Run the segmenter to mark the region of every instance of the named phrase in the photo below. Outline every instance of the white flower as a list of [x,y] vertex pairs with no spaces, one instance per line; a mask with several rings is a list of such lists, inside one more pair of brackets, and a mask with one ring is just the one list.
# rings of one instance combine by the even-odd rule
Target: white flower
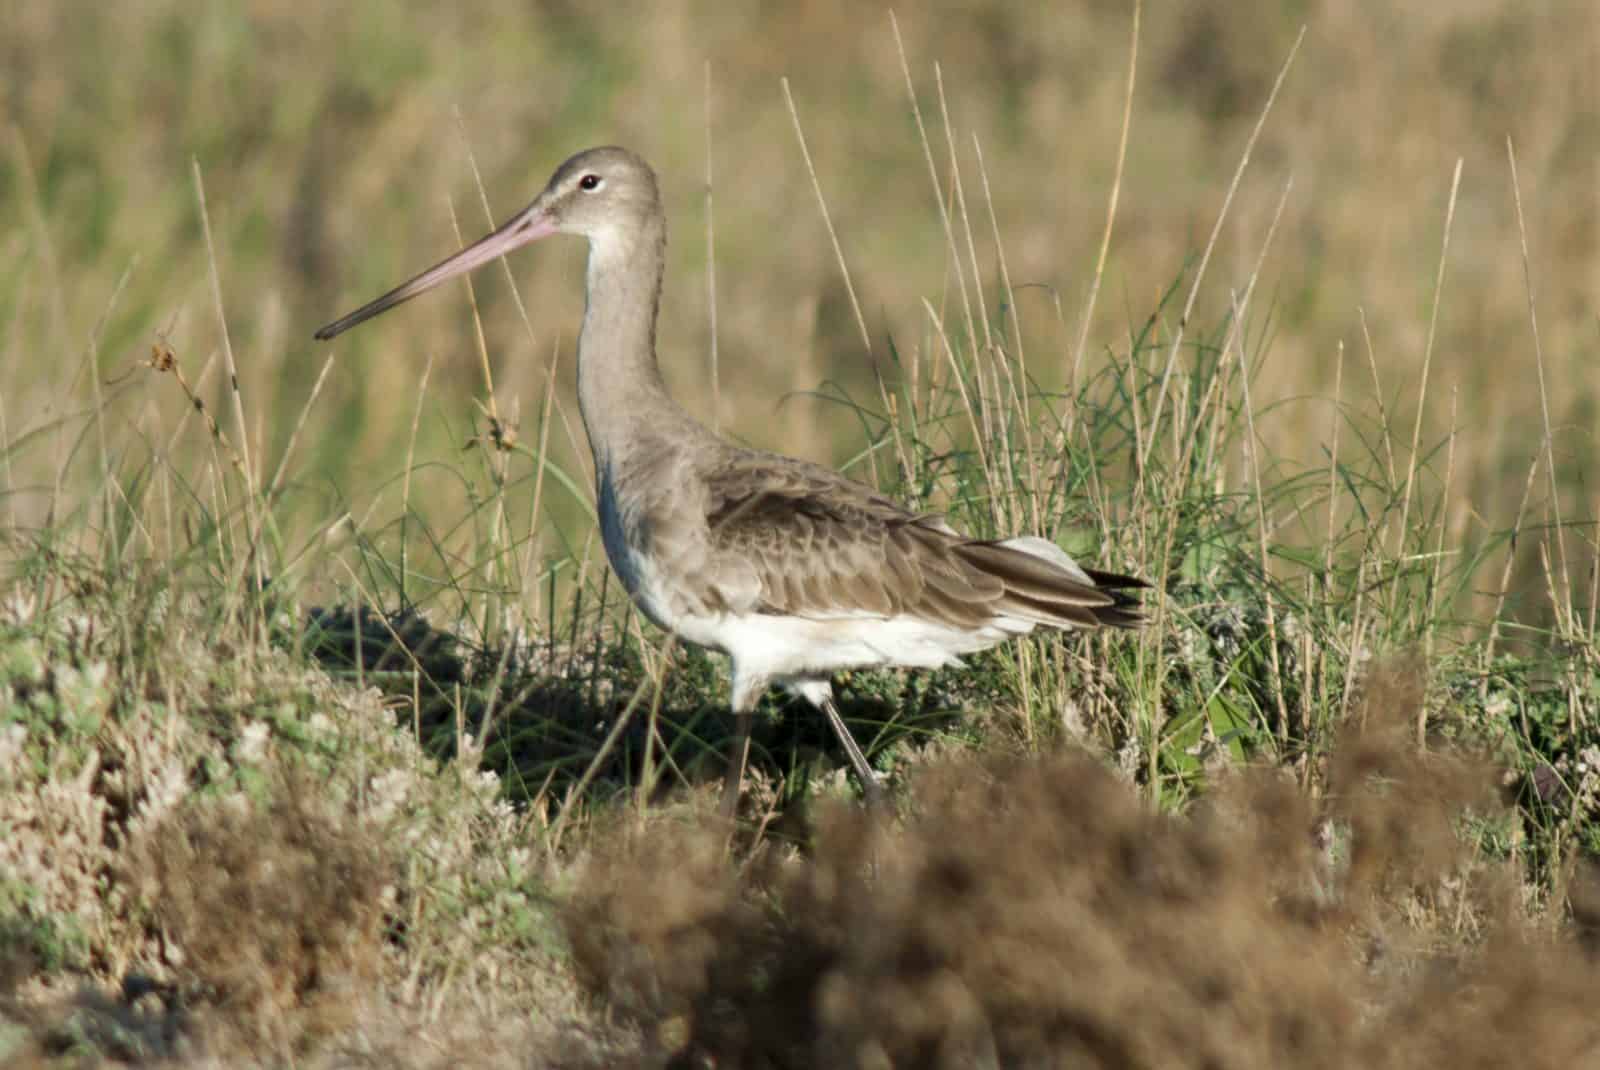
[[27,735],[27,728],[21,723],[13,723],[0,728],[0,783],[9,780],[14,774],[14,768],[23,753],[23,748]]
[[1122,779],[1129,783],[1133,783],[1142,764],[1141,751],[1137,738],[1129,738],[1126,742],[1118,751],[1116,757],[1116,771]]
[[252,720],[243,727],[233,748],[233,754],[236,761],[247,764],[255,764],[260,762],[264,756],[271,734],[270,726],[262,721]]
[[15,588],[11,595],[0,603],[0,619],[14,625],[25,625],[33,620],[37,607],[37,600],[32,593]]
[[1299,639],[1302,633],[1301,625],[1297,616],[1291,612],[1286,612],[1281,619],[1280,629],[1285,642],[1294,643]]
[[1068,735],[1075,739],[1085,739],[1088,734],[1088,728],[1080,704],[1069,697],[1062,702],[1060,713],[1060,719],[1063,727]]
[[390,819],[408,798],[412,788],[412,773],[404,768],[395,768],[372,779],[370,786],[369,816],[373,820],[382,824]]
[[147,781],[146,796],[140,808],[140,818],[152,825],[168,813],[185,795],[188,787],[186,775],[182,761],[176,757],[171,757],[158,773]]

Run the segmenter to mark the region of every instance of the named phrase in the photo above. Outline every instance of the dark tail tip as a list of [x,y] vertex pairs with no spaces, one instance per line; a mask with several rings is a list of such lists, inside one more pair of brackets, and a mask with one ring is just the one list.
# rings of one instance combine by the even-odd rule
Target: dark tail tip
[[1112,605],[1094,610],[1097,622],[1103,626],[1128,629],[1141,627],[1148,622],[1148,617],[1136,594],[1128,593],[1150,589],[1152,585],[1146,581],[1128,575],[1085,569],[1085,573],[1093,580],[1097,588],[1108,593],[1113,599]]
[[1151,584],[1139,578],[1121,574],[1105,572],[1087,568],[1083,570],[1097,587],[1112,590],[1149,589]]

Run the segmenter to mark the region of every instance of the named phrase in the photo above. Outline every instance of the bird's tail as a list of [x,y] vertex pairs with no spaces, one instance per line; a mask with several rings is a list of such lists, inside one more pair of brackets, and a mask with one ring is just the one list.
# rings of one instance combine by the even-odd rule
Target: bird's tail
[[970,564],[1004,584],[1006,590],[999,609],[1023,619],[1064,628],[1079,628],[1105,626],[1128,628],[1142,624],[1145,618],[1135,591],[1149,587],[1148,583],[1131,576],[1083,568],[1053,542],[1034,536],[1023,536],[1001,541],[977,541],[961,544],[955,551]]

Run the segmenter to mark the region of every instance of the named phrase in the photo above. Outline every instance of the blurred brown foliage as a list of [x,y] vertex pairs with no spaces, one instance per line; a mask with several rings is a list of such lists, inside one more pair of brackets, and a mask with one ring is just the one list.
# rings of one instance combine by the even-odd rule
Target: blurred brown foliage
[[1397,673],[1368,689],[1366,729],[1354,728],[1331,761],[1327,793],[1316,803],[1277,772],[1243,772],[1186,819],[1156,813],[1102,764],[1081,756],[953,762],[923,772],[901,823],[842,808],[824,819],[807,854],[775,848],[740,866],[726,859],[719,831],[671,816],[646,819],[593,862],[572,901],[570,929],[582,978],[611,1007],[642,1023],[648,1043],[641,1065],[745,1067],[1409,1067],[1430,1065],[1574,1067],[1600,1055],[1600,1039],[1586,995],[1600,979],[1600,961],[1566,930],[1530,922],[1510,905],[1504,866],[1476,856],[1456,827],[1465,812],[1496,805],[1485,767],[1460,755],[1422,754],[1403,732],[1418,699]]
[[386,908],[385,893],[393,891],[387,854],[372,828],[332,811],[317,796],[315,782],[285,783],[265,807],[239,801],[188,804],[148,831],[132,851],[129,877],[148,903],[153,922],[177,950],[177,986],[187,999],[220,1010],[215,1019],[244,1030],[244,1039],[286,1052],[349,1026],[354,994],[378,980]]

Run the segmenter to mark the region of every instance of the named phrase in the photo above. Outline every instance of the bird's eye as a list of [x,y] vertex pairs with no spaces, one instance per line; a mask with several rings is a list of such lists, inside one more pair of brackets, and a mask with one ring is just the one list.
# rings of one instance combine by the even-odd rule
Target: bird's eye
[[602,182],[601,178],[595,174],[586,174],[579,180],[579,188],[587,192],[592,192],[596,190],[601,186]]

